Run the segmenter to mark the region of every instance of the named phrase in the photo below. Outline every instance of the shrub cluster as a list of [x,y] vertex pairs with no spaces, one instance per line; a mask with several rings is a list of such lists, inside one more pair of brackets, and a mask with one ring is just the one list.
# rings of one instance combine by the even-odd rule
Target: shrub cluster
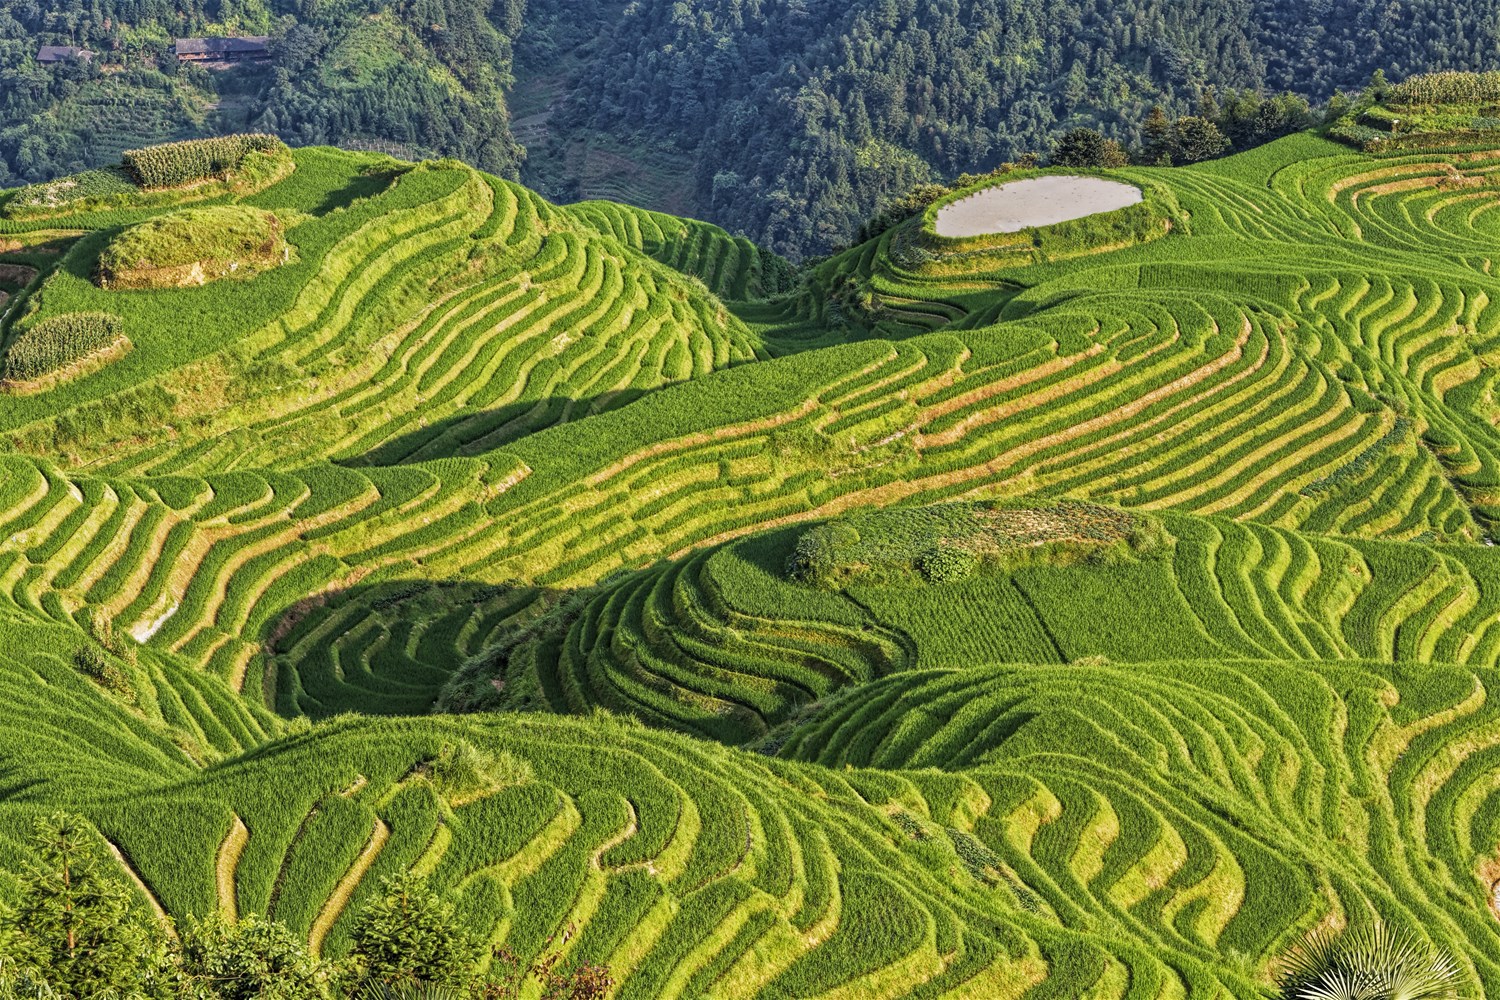
[[1161,527],[1142,515],[1082,501],[1064,500],[1013,506],[988,501],[943,503],[919,507],[886,509],[853,514],[809,528],[800,535],[787,562],[787,577],[793,581],[835,589],[850,582],[894,584],[958,582],[987,567],[1018,558],[1073,558],[1119,544],[1141,554],[1159,546]]
[[917,561],[918,568],[924,578],[931,583],[959,582],[971,576],[979,569],[979,557],[973,552],[955,545],[939,544],[920,555]]
[[157,288],[196,284],[231,276],[246,277],[283,264],[289,256],[282,222],[274,213],[239,205],[223,205],[172,212],[129,226],[110,241],[99,257],[97,278],[101,287],[122,289]]
[[445,744],[438,755],[424,767],[436,789],[451,800],[492,793],[502,788],[529,783],[533,775],[527,761],[517,759],[507,751],[490,752],[477,748],[466,740],[460,740],[455,744]]
[[45,320],[23,331],[10,345],[6,353],[3,370],[5,379],[13,381],[30,381],[57,371],[78,360],[108,347],[123,335],[123,325],[119,317],[110,313],[89,312],[59,315]]
[[276,137],[265,134],[244,134],[176,142],[123,152],[122,160],[127,170],[143,188],[157,188],[178,186],[219,176],[240,167],[247,155],[256,152],[274,154],[285,152],[286,146]]
[[834,585],[830,579],[833,569],[838,564],[840,551],[860,541],[858,530],[837,521],[809,529],[799,536],[788,562],[786,571],[788,578],[794,581],[822,585]]
[[107,652],[99,646],[91,643],[79,647],[74,653],[74,665],[78,671],[106,689],[122,694],[130,692],[130,683],[124,672],[112,660]]

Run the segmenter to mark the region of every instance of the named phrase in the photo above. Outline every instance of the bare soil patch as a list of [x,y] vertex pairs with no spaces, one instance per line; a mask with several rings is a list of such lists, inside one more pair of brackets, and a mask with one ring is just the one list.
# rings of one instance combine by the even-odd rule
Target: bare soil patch
[[30,266],[14,264],[0,263],[0,281],[21,286],[29,285],[37,276],[38,271]]

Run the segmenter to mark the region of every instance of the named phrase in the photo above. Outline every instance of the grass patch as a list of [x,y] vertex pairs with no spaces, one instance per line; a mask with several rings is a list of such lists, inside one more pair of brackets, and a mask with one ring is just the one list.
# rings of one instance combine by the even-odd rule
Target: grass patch
[[833,589],[851,584],[944,583],[964,579],[986,566],[1013,564],[1020,558],[1043,559],[1102,555],[1104,549],[1121,546],[1141,552],[1154,546],[1159,529],[1148,517],[1090,503],[1061,501],[1039,507],[976,502],[876,511],[845,517],[807,530],[799,539],[786,569],[791,579]]
[[281,219],[272,212],[236,205],[226,205],[176,211],[129,227],[111,239],[98,257],[98,280],[101,287],[119,289],[150,289],[200,285],[224,278],[244,279],[290,261],[292,252]]

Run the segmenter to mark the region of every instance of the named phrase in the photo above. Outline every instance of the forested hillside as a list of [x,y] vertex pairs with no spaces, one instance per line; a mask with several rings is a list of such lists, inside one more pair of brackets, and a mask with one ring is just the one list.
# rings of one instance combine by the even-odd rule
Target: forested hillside
[[1480,69],[1496,49],[1500,26],[1493,1],[1377,0],[1110,0],[694,0],[690,2],[599,0],[529,0],[535,25],[556,14],[570,41],[587,41],[594,48],[571,80],[564,118],[570,126],[635,131],[678,145],[696,156],[695,187],[702,215],[788,254],[821,253],[845,243],[880,202],[918,182],[984,169],[1028,151],[1047,152],[1055,135],[1073,124],[1100,124],[1106,133],[1135,146],[1153,104],[1180,115],[1196,110],[1203,88],[1289,90],[1321,102],[1339,88],[1356,89],[1380,66],[1396,77],[1428,69]]
[[[1248,119],[1262,113],[1260,96],[1288,90],[1319,104],[1337,90],[1359,88],[1377,67],[1396,77],[1428,69],[1478,69],[1500,40],[1494,0],[89,0],[68,5],[0,0],[0,183],[35,181],[115,160],[125,147],[246,128],[275,132],[294,144],[339,143],[415,157],[452,154],[478,167],[515,178],[529,159],[511,133],[510,105],[526,109],[530,166],[523,179],[552,199],[623,198],[642,205],[706,218],[793,258],[830,252],[849,243],[881,204],[917,184],[985,170],[1027,152],[1046,154],[1062,131],[1088,124],[1135,148],[1148,141],[1143,129],[1153,106],[1174,117],[1245,102]],[[178,66],[169,46],[174,35],[270,34],[273,57],[269,64],[208,71]],[[78,45],[100,53],[93,66],[41,66],[34,60],[39,43]]]
[[[510,136],[503,92],[510,79],[511,39],[520,29],[524,0],[94,0],[65,5],[0,0],[0,184],[40,180],[115,161],[123,149],[171,139],[253,128],[276,132],[295,144],[337,143],[378,148],[407,156],[454,155],[484,169],[513,175],[522,153]],[[216,70],[179,65],[172,51],[172,38],[213,34],[270,35],[271,62]],[[40,65],[35,58],[42,43],[83,47],[97,54],[91,64]]]

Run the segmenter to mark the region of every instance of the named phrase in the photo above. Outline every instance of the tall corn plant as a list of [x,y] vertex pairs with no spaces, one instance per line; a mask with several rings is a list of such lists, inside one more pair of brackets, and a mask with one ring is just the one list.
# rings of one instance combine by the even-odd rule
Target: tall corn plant
[[1341,933],[1316,933],[1307,939],[1284,959],[1281,986],[1283,1000],[1446,1000],[1458,997],[1459,969],[1453,959],[1406,931],[1377,922]]

